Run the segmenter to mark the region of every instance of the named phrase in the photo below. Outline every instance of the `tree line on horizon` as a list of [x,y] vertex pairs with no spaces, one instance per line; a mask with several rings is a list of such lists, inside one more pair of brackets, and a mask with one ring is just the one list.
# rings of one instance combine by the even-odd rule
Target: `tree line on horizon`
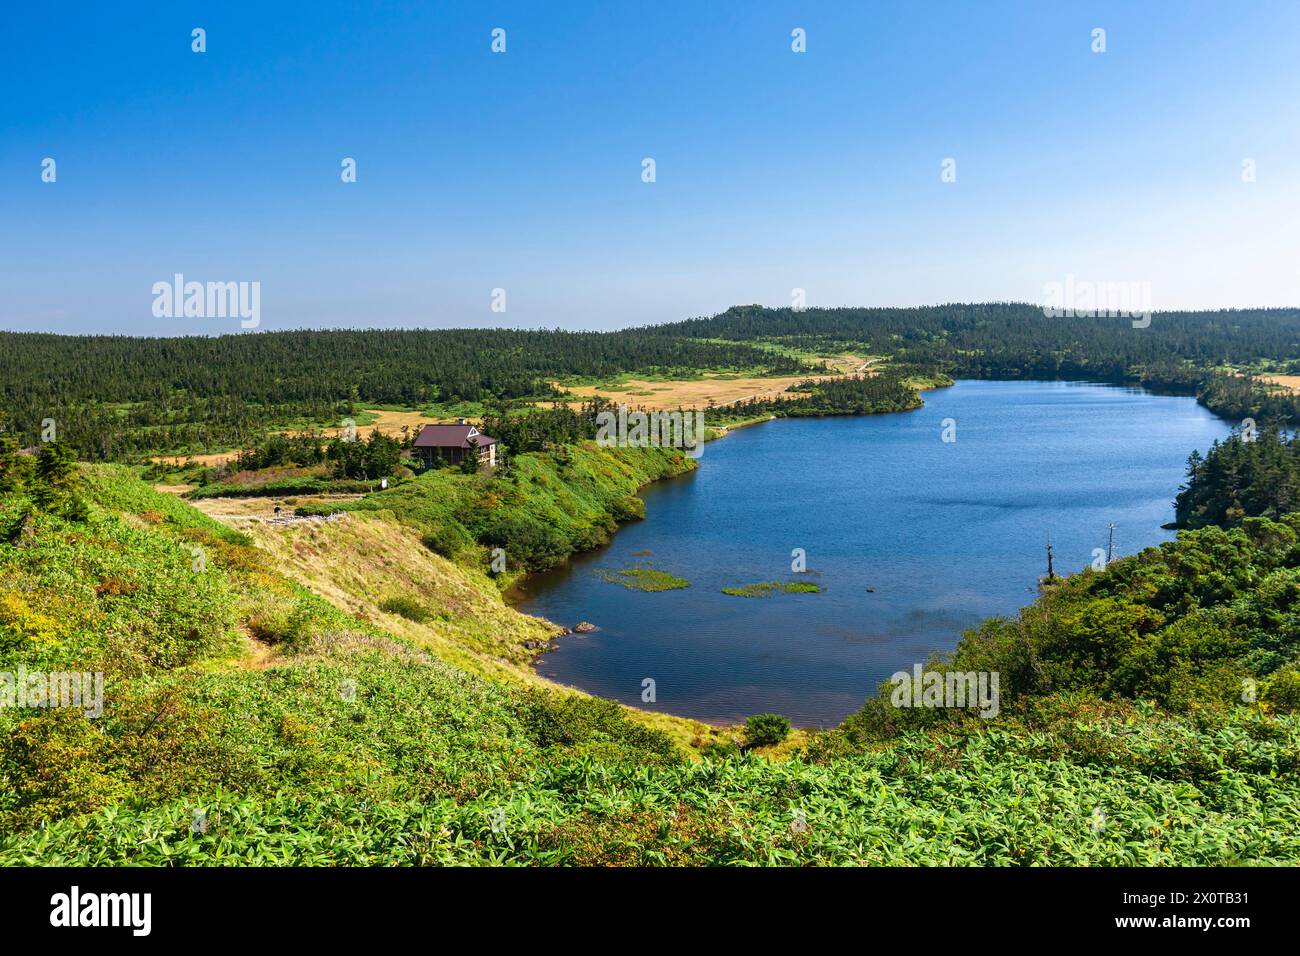
[[609,332],[491,329],[290,331],[210,337],[149,338],[0,332],[0,425],[24,443],[35,444],[43,421],[54,418],[61,438],[88,460],[131,460],[154,454],[248,446],[274,427],[339,419],[367,406],[476,402],[490,404],[560,396],[553,383],[560,378],[605,379],[623,374],[682,378],[706,370],[793,375],[819,370],[815,362],[798,357],[849,349],[953,376],[989,379],[1080,379],[1194,394],[1212,411],[1231,417],[1300,422],[1300,398],[1227,370],[1269,359],[1282,371],[1300,372],[1300,309],[1157,313],[1145,329],[1119,317],[1047,318],[1040,307],[1019,302],[908,308],[773,309],[740,305],[713,317]]
[[1131,318],[1099,316],[1047,317],[1040,306],[1024,303],[988,303],[909,308],[772,309],[754,305],[734,307],[716,316],[644,328],[644,333],[667,337],[723,339],[740,342],[776,340],[788,348],[811,352],[850,348],[957,377],[992,380],[1080,380],[1120,385],[1138,385],[1159,392],[1193,395],[1211,411],[1228,418],[1300,423],[1300,394],[1273,387],[1237,370],[1268,359],[1282,373],[1300,373],[1300,309],[1288,308],[1155,313],[1148,327],[1134,329]]
[[270,428],[294,422],[323,422],[355,414],[362,406],[471,402],[560,397],[552,381],[561,377],[606,378],[625,373],[666,376],[690,375],[704,369],[790,374],[813,370],[798,359],[742,343],[668,342],[632,332],[611,333],[492,329],[291,331],[216,337],[144,338],[0,332],[0,423],[28,444],[36,444],[44,420],[54,419],[60,436],[88,460],[126,460],[147,454],[246,445]]
[[1061,377],[1075,374],[1092,379],[1129,380],[1136,370],[1185,365],[1208,369],[1226,364],[1245,365],[1265,357],[1288,363],[1288,371],[1300,369],[1300,309],[1262,309],[1155,313],[1147,328],[1134,328],[1129,318],[1104,316],[1046,317],[1041,306],[1025,303],[986,303],[897,308],[774,309],[756,305],[737,306],[715,316],[640,328],[638,332],[663,338],[722,339],[739,342],[778,339],[792,347],[814,352],[830,345],[849,345],[923,365],[944,365],[975,377]]

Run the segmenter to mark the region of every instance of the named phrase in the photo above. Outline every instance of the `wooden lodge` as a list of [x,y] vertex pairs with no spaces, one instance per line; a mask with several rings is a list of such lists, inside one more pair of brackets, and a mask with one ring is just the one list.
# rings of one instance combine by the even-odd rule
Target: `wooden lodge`
[[491,467],[496,465],[496,451],[497,439],[482,434],[471,424],[462,419],[457,424],[425,424],[414,442],[414,454],[430,466],[440,459],[453,464],[461,464],[472,447],[476,448],[480,464]]

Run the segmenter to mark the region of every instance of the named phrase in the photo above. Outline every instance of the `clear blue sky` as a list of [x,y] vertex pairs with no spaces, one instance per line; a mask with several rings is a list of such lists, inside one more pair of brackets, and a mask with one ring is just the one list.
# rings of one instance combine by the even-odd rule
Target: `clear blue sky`
[[[154,319],[151,286],[181,271],[189,280],[261,282],[262,328],[491,325],[608,328],[709,314],[736,303],[789,304],[792,288],[806,288],[808,305],[907,304],[999,299],[1040,300],[1047,281],[1149,281],[1157,308],[1300,304],[1300,2],[685,3],[487,3],[96,3],[4,3],[0,20],[0,329],[144,334],[239,331],[232,319]],[[357,159],[358,183],[340,182],[342,158]],[[190,52],[192,28],[207,29],[207,53]],[[1090,51],[1092,28],[1106,29],[1107,53]],[[490,52],[494,27],[507,30],[507,53]],[[807,30],[807,53],[792,53],[790,31]],[[657,182],[641,182],[642,157],[656,159]],[[940,182],[941,161],[957,160],[957,182]],[[57,160],[57,183],[41,182],[43,158]],[[507,289],[507,313],[490,311],[495,287]],[[1244,158],[1256,160],[1257,182],[1241,182]]]

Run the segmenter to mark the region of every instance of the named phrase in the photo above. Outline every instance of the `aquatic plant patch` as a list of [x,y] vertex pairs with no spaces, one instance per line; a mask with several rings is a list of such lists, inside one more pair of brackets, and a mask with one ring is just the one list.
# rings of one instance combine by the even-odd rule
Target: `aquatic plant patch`
[[642,567],[635,567],[616,571],[598,570],[596,575],[607,582],[618,584],[629,589],[650,592],[656,592],[686,588],[690,586],[690,582],[658,569]]
[[790,593],[820,593],[821,589],[819,585],[813,583],[769,581],[751,584],[743,586],[721,589],[722,593],[734,596],[752,598],[767,597],[779,592]]

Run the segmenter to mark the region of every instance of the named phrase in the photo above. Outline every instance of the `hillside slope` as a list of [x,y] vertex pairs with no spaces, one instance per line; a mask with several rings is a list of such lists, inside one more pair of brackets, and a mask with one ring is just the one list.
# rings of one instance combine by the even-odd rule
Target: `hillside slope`
[[[360,514],[289,535],[270,552],[113,467],[89,469],[80,492],[87,510],[48,508],[27,489],[0,498],[0,669],[103,669],[108,677],[102,718],[66,708],[0,708],[0,864],[181,864],[665,863],[1204,864],[1300,862],[1300,721],[1278,701],[1236,707],[1212,692],[1179,709],[1138,702],[1085,680],[1024,695],[993,722],[962,712],[907,711],[908,720],[886,728],[873,723],[871,706],[842,729],[815,736],[804,752],[780,761],[722,750],[692,762],[667,735],[632,719],[616,704],[513,681],[509,642],[467,629],[463,651],[454,647],[456,616],[399,636],[342,569],[315,581],[343,610],[285,576],[345,558],[395,588],[408,581],[406,545],[379,541],[393,527],[382,513]],[[1262,527],[1227,542],[1245,556],[1234,579],[1244,595],[1268,579],[1246,569],[1295,562],[1295,538]],[[1147,585],[1130,562],[1088,578],[1080,601]],[[1076,601],[1063,604],[1055,632],[1040,619],[1053,613],[1053,596],[1025,614],[1058,635],[1096,619]],[[438,658],[438,652],[501,658],[501,675],[491,679]],[[447,591],[474,611],[487,579]],[[1014,644],[971,635],[963,652],[988,654]],[[449,576],[455,568],[430,559],[419,570]]]

